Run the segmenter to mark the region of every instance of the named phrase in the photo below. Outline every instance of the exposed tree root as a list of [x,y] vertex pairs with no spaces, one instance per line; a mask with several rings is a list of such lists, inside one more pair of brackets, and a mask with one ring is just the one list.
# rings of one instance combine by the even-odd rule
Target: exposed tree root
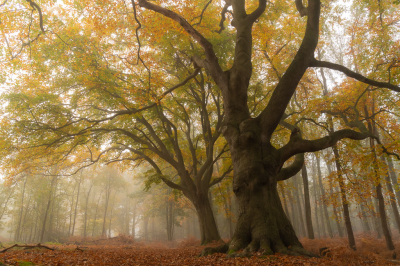
[[208,247],[202,250],[201,254],[198,256],[206,256],[211,255],[217,253],[226,253],[228,250],[229,246],[227,244],[223,244],[223,245],[216,247]]
[[4,249],[0,251],[0,253],[4,253],[9,250],[15,247],[18,247],[26,249],[39,248],[45,248],[51,250],[56,250],[53,248],[51,248],[47,246],[43,245],[39,243],[36,245],[24,245],[14,244],[14,245]]
[[[217,247],[210,247],[206,248],[201,252],[200,256],[206,256],[211,255],[217,253],[227,253],[229,258],[240,257],[251,257],[254,252],[260,252],[264,256],[272,255],[276,253],[284,254],[285,255],[298,256],[315,257],[319,257],[319,256],[307,250],[300,246],[294,246],[288,247],[276,245],[273,251],[269,245],[265,244],[269,241],[252,241],[248,246],[241,250],[242,246],[238,246],[240,249],[233,248],[227,244],[222,245]],[[265,242],[261,246],[260,242]]]

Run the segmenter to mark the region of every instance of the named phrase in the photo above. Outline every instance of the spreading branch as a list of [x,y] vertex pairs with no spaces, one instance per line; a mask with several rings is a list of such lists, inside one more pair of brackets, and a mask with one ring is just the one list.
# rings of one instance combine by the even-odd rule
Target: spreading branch
[[223,85],[227,83],[225,80],[226,78],[223,71],[218,62],[218,59],[214,51],[212,44],[189,23],[181,16],[175,12],[160,6],[156,5],[145,0],[139,0],[139,6],[149,10],[151,10],[171,19],[179,23],[186,32],[199,43],[204,50],[206,57],[206,65],[217,85],[221,88],[226,87]]
[[377,87],[382,88],[387,88],[397,92],[400,92],[400,87],[396,85],[390,83],[377,81],[367,78],[362,75],[355,72],[341,65],[329,62],[324,61],[320,61],[315,59],[311,62],[311,67],[321,67],[339,71],[348,76],[364,83],[367,84]]
[[285,146],[278,150],[281,154],[282,164],[291,157],[297,154],[301,153],[310,152],[314,152],[322,150],[333,146],[339,141],[345,138],[356,140],[361,140],[373,136],[368,132],[359,132],[354,130],[348,129],[343,129],[331,133],[327,136],[318,139],[312,140],[304,140],[300,138],[294,138],[289,141]]
[[289,166],[281,169],[277,176],[277,181],[279,181],[286,180],[295,175],[301,170],[304,163],[304,153],[300,153],[295,156],[295,159],[293,163]]

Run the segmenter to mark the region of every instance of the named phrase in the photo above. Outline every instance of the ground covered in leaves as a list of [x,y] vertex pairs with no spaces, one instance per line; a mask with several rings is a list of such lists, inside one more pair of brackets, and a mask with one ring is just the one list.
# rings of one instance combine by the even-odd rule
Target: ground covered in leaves
[[[0,253],[0,265],[17,265],[21,266],[36,265],[177,265],[181,266],[186,265],[284,265],[400,265],[400,260],[393,259],[395,254],[386,250],[384,240],[378,240],[368,236],[361,236],[357,238],[358,251],[353,251],[348,248],[346,239],[330,239],[314,240],[302,239],[305,248],[317,254],[321,248],[326,248],[324,256],[317,258],[296,257],[277,254],[277,255],[265,257],[257,253],[248,258],[229,258],[224,254],[217,254],[205,257],[197,257],[204,247],[198,246],[198,240],[188,239],[180,242],[168,243],[155,242],[151,243],[136,242],[130,241],[125,238],[116,238],[108,240],[93,240],[84,244],[75,241],[68,245],[45,245],[55,250],[46,249],[42,247],[28,248],[14,247]],[[396,254],[400,254],[400,241],[396,241]],[[9,245],[2,245],[9,248]]]

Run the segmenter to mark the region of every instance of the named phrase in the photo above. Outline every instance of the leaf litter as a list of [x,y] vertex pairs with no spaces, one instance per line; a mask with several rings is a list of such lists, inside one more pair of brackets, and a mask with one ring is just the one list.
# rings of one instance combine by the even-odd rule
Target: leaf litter
[[396,254],[400,254],[400,243],[396,241],[396,251],[387,251],[383,239],[377,239],[367,236],[358,236],[358,251],[352,251],[346,244],[347,239],[343,238],[308,240],[310,239],[302,239],[305,248],[319,255],[320,249],[325,250],[320,258],[310,258],[302,256],[297,257],[278,254],[271,256],[264,256],[260,253],[255,253],[250,257],[228,258],[226,254],[216,254],[205,257],[197,257],[205,246],[199,246],[197,241],[190,238],[180,242],[135,242],[128,245],[124,241],[110,240],[108,244],[106,240],[90,242],[90,245],[47,245],[55,250],[38,247],[28,249],[14,248],[0,254],[0,265],[50,265],[54,266],[69,265],[133,265],[137,266],[158,265],[176,265],[180,266],[189,265],[235,266],[242,265],[272,265],[276,266],[287,265],[299,266],[332,265],[400,265],[400,260],[395,259]]

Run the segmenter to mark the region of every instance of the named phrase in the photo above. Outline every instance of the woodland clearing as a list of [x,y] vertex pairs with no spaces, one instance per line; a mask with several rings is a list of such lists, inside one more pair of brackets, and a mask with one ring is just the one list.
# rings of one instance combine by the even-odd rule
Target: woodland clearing
[[[99,244],[83,245],[45,245],[54,249],[53,251],[45,248],[21,249],[10,249],[0,255],[0,265],[123,265],[248,265],[364,265],[400,265],[400,260],[393,260],[393,252],[388,251],[385,247],[384,239],[376,239],[370,236],[360,235],[356,238],[359,245],[358,251],[354,251],[348,247],[346,238],[323,239],[312,240],[303,238],[301,241],[306,249],[317,254],[321,248],[328,248],[329,252],[318,258],[309,258],[302,256],[291,256],[278,254],[269,256],[263,256],[259,253],[254,253],[252,257],[238,258],[230,258],[225,254],[220,253],[204,257],[197,257],[205,246],[199,246],[199,241],[191,238],[178,242],[138,242],[126,245],[126,241],[111,240],[103,241]],[[400,235],[395,235],[396,254],[400,254]]]

